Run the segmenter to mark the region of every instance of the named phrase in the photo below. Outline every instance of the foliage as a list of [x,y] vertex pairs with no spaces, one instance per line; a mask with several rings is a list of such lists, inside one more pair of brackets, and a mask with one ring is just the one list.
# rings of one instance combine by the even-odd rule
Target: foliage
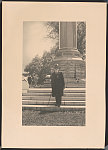
[[49,74],[50,74],[51,63],[53,59],[51,53],[49,52],[44,52],[44,53],[41,59],[42,66],[40,71],[39,74],[38,84],[43,84],[45,80],[46,75]]
[[86,23],[84,22],[78,22],[77,25],[77,47],[81,54],[84,55],[85,55],[86,51],[85,52],[86,46]]
[[43,84],[45,80],[46,75],[49,74],[50,74],[51,64],[54,58],[53,55],[54,57],[54,49],[55,51],[54,47],[51,52],[44,52],[43,56],[41,58],[38,56],[35,57],[30,64],[26,66],[24,70],[25,72],[29,72],[32,78],[32,85],[34,85],[35,87],[35,81],[33,80],[36,80],[36,78],[33,77],[37,76],[37,81],[36,83],[39,85]]
[[47,37],[50,38],[58,40],[59,36],[59,22],[47,22],[46,24],[48,32],[48,33]]
[[39,74],[40,71],[42,66],[41,60],[39,56],[35,56],[37,57],[33,58],[32,62],[27,65],[24,70],[26,72],[30,72],[28,73],[32,76],[35,72],[35,74]]

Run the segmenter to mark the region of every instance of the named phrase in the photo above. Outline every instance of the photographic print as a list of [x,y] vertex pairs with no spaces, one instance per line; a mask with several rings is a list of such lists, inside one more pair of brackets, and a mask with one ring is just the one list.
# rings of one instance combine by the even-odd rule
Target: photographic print
[[2,62],[2,86],[3,90],[2,95],[3,95],[2,108],[2,148],[78,148],[104,148],[105,144],[105,98],[106,50],[106,3],[100,3],[60,2],[12,2],[2,1],[2,27],[2,52],[3,57]]
[[86,22],[77,21],[77,22],[63,22],[45,21],[41,22],[35,21],[24,21],[23,24],[23,66],[22,75],[23,79],[22,80],[22,125],[27,126],[85,126],[86,124]]

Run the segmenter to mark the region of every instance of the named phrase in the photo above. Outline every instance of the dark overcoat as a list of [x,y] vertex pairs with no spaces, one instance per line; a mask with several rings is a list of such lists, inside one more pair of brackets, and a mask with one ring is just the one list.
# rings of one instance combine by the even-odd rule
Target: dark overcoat
[[28,83],[31,84],[32,80],[30,76],[28,78]]
[[58,72],[57,75],[54,71],[54,74],[53,72],[51,76],[51,80],[52,94],[53,97],[59,96],[63,96],[63,91],[65,86],[64,79],[62,72]]

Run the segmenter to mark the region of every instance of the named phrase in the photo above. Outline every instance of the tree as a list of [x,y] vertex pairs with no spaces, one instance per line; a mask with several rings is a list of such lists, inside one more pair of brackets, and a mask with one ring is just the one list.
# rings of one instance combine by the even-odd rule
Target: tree
[[24,70],[26,72],[30,72],[28,73],[32,76],[35,72],[35,74],[38,74],[41,69],[42,63],[41,65],[41,60],[39,56],[35,56],[37,57],[33,58],[32,62],[27,65]]
[[55,45],[51,50],[51,54],[52,52],[53,51],[56,56],[56,53],[59,48],[59,22],[47,22],[46,25],[48,31],[47,38],[51,38],[51,39],[55,40]]
[[41,59],[42,66],[40,72],[39,70],[39,75],[38,84],[43,84],[45,80],[46,75],[49,74],[50,74],[51,64],[53,60],[53,58],[51,52],[46,52],[48,51],[44,52],[44,53]]
[[[39,56],[35,56],[37,57],[33,58],[33,60],[26,66],[24,70],[25,72],[29,72],[30,76],[31,74],[32,80],[32,85],[34,86],[35,85],[35,81],[34,77],[36,74],[38,78],[39,77],[39,73],[41,69],[42,65],[41,60]],[[37,81],[36,80],[36,82],[37,82]]]
[[38,85],[42,85],[44,83],[46,75],[51,73],[50,72],[50,71],[53,59],[54,51],[54,47],[51,52],[44,52],[43,56],[41,58],[38,56],[37,56],[34,58],[33,58],[32,62],[27,65],[24,70],[25,72],[29,72],[29,73],[32,77],[32,85],[35,86],[35,80],[34,76],[37,76],[37,81],[38,79],[37,83]]
[[59,22],[47,22],[46,24],[48,32],[48,33],[47,37],[50,38],[54,39],[59,40]]
[[79,51],[82,55],[85,55],[86,51],[86,23],[84,22],[77,22],[77,47]]

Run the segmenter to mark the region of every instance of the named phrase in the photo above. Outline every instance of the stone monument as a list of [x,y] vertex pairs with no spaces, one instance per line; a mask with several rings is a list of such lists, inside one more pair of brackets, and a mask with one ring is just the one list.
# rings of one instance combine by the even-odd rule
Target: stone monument
[[56,64],[59,64],[60,68],[60,72],[61,70],[64,76],[65,83],[65,87],[69,88],[70,87],[85,87],[86,71],[86,66],[85,62],[82,58],[80,53],[77,48],[77,23],[75,22],[60,22],[59,42],[59,48],[53,61],[52,67],[53,66]]

